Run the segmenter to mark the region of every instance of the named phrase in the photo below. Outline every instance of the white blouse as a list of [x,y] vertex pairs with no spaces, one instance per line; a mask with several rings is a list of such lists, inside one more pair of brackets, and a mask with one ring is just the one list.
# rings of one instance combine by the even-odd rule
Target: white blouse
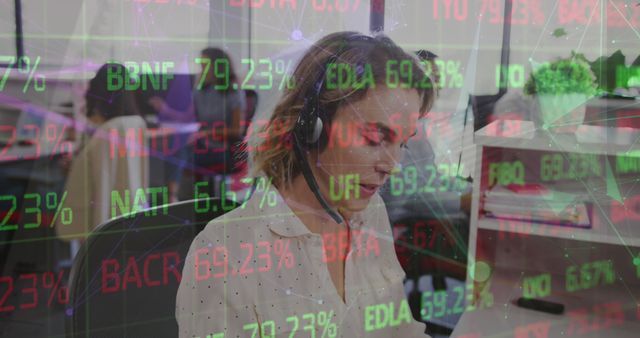
[[311,233],[283,200],[274,188],[275,196],[258,191],[243,205],[209,223],[193,242],[186,259],[177,296],[176,315],[181,337],[400,337],[425,337],[425,325],[414,320],[405,297],[403,286],[404,273],[398,261],[394,248],[390,225],[382,198],[377,193],[363,212],[356,213],[350,221],[351,233],[350,249],[345,262],[345,302],[338,294],[328,271],[326,259],[335,259],[335,245],[345,245],[346,238],[325,238],[326,248],[321,235]]

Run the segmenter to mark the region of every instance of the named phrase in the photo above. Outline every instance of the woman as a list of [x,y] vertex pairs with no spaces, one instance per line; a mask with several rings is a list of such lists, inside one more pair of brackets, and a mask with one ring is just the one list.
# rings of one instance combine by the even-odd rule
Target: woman
[[[139,116],[130,92],[123,89],[115,90],[108,88],[109,74],[126,74],[126,67],[116,63],[109,63],[102,66],[90,83],[85,95],[87,118],[95,128],[90,138],[81,144],[71,165],[65,189],[68,195],[65,205],[73,209],[73,216],[69,224],[62,224],[59,217],[56,228],[58,235],[67,240],[86,237],[88,233],[100,224],[120,214],[116,208],[112,208],[112,195],[117,192],[121,196],[135,196],[135,191],[148,188],[149,171],[145,121]],[[86,127],[80,129],[89,130],[92,128]]]
[[[417,120],[431,107],[435,94],[432,81],[426,77],[417,60],[384,36],[370,37],[352,32],[330,34],[318,42],[303,56],[293,75],[297,86],[286,91],[263,132],[267,137],[251,149],[252,169],[260,187],[244,205],[209,223],[193,242],[186,260],[177,297],[176,315],[182,337],[223,334],[227,337],[309,336],[312,332],[343,337],[380,336],[416,337],[424,335],[424,325],[413,320],[403,292],[403,272],[395,254],[390,226],[384,204],[377,192],[401,159],[404,145],[415,130]],[[319,130],[305,121],[308,117],[321,119]],[[391,316],[383,319],[380,310]]]

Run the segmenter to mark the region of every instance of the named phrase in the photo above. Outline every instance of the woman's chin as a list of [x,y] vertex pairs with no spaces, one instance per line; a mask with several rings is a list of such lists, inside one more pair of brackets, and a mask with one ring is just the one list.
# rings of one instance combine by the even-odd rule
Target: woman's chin
[[342,204],[339,208],[350,213],[353,213],[360,212],[366,209],[370,201],[369,197],[368,199],[361,199],[346,201]]

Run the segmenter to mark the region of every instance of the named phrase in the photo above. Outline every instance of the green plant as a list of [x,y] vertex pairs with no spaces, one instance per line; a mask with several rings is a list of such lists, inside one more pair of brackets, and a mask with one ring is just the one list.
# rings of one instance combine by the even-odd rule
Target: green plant
[[531,74],[524,87],[524,91],[526,95],[545,94],[551,94],[555,95],[580,93],[590,97],[596,94],[597,90],[596,78],[592,71],[590,66],[585,59],[574,54],[570,59],[562,59],[549,63],[544,63]]

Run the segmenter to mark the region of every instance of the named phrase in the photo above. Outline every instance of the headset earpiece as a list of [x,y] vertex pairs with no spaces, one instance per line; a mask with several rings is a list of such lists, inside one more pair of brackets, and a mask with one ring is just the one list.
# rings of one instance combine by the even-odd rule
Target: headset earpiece
[[323,123],[321,118],[317,117],[316,116],[316,120],[313,124],[313,127],[310,128],[311,132],[308,136],[307,142],[311,145],[315,144],[319,141],[323,131]]
[[320,117],[320,112],[315,98],[310,99],[316,102],[304,106],[310,106],[309,111],[301,111],[301,112],[296,123],[295,130],[297,141],[303,141],[304,147],[308,149],[318,144],[322,136],[324,125],[322,120]]

